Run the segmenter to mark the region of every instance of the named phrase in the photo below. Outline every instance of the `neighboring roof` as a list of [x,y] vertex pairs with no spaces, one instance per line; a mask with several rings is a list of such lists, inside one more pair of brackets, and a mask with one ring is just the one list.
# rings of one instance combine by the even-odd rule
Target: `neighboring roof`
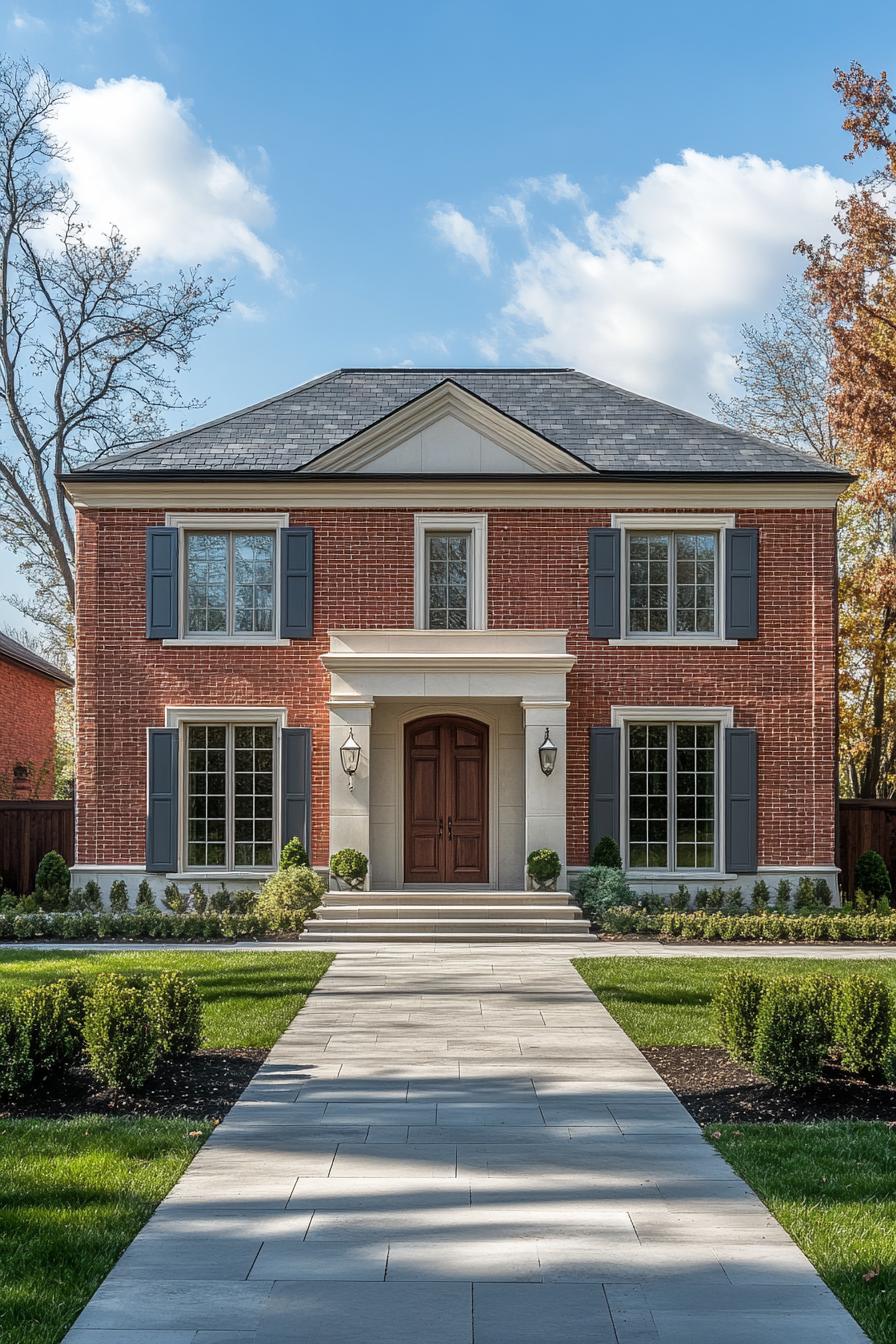
[[71,676],[7,635],[0,633],[0,658],[17,663],[64,686],[71,687],[74,683]]
[[70,475],[71,479],[151,474],[293,473],[445,382],[453,382],[576,457],[601,475],[694,474],[850,478],[810,456],[760,439],[619,388],[571,369],[428,369],[360,368],[337,370],[280,395],[204,424],[117,454],[107,454]]

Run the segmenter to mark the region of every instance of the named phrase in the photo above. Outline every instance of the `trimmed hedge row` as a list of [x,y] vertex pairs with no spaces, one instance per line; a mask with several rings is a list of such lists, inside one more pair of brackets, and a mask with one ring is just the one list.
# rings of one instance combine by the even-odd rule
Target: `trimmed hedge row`
[[750,970],[733,969],[720,982],[713,997],[719,1040],[732,1058],[755,1069],[760,1076],[781,1087],[803,1088],[817,1081],[827,1058],[837,1059],[846,1071],[874,1084],[884,1078],[896,1079],[896,1005],[887,985],[880,978],[859,972],[839,979],[823,972],[768,980]]
[[113,972],[99,975],[92,982],[76,974],[22,991],[18,996],[0,995],[0,1096],[14,1098],[33,1090],[60,1087],[68,1071],[85,1061],[96,1078],[108,1087],[136,1091],[143,1087],[165,1060],[186,1056],[196,1050],[201,1042],[203,1005],[196,985],[176,972],[165,972],[155,977],[142,974],[126,976]]
[[29,941],[40,939],[87,941],[177,941],[190,942],[211,941],[256,940],[296,933],[301,929],[290,928],[259,913],[235,914],[168,914],[152,910],[126,913],[58,912],[9,915],[0,912],[0,940]]
[[683,912],[667,911],[660,913],[642,911],[623,906],[612,906],[601,914],[600,927],[603,932],[620,935],[633,934],[655,937],[665,941],[693,941],[716,942],[739,941],[778,943],[853,942],[887,943],[896,942],[896,912],[889,915],[843,913],[834,910],[822,915],[778,914],[774,913],[733,915],[701,911]]

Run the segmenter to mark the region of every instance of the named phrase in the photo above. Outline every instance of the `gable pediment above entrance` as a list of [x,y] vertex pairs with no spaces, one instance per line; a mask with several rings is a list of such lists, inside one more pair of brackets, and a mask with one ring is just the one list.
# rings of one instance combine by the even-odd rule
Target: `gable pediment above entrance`
[[452,382],[446,382],[322,455],[305,468],[303,474],[420,475],[477,475],[591,474],[590,468],[579,459]]

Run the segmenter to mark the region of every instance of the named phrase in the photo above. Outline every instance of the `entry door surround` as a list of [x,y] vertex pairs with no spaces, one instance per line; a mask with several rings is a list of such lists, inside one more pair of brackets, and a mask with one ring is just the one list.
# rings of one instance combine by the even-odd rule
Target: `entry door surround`
[[483,722],[459,715],[441,714],[414,719],[404,725],[404,882],[409,883],[487,883],[489,879],[489,852],[488,819],[489,808],[488,727]]

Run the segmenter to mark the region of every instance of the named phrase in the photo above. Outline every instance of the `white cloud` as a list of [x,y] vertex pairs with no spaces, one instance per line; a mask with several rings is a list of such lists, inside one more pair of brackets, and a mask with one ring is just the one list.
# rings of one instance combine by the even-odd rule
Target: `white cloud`
[[48,25],[42,18],[24,11],[15,11],[10,21],[10,25],[14,30],[22,32],[36,32],[46,30]]
[[490,275],[491,265],[490,245],[486,235],[469,219],[450,204],[433,204],[430,208],[430,222],[439,239],[449,246],[460,256],[473,262],[486,275]]
[[143,0],[125,0],[127,9],[132,13],[143,17],[151,15],[150,5]]
[[[752,155],[715,157],[686,149],[679,163],[660,163],[628,192],[609,217],[589,210],[582,190],[562,176],[524,183],[525,194],[574,205],[578,216],[572,228],[543,227],[533,239],[531,218],[519,228],[524,254],[512,266],[511,294],[504,310],[505,320],[531,356],[577,366],[601,378],[677,403],[705,409],[707,392],[728,390],[741,323],[768,310],[777,300],[784,276],[794,268],[793,243],[802,236],[816,238],[829,229],[834,202],[848,187],[821,167],[790,168]],[[500,207],[503,222],[509,222],[506,202]]]
[[246,303],[239,300],[234,300],[231,304],[231,311],[233,315],[243,321],[251,323],[258,323],[265,321],[265,314],[263,310],[255,305]]
[[88,223],[101,229],[117,224],[128,242],[139,247],[145,260],[175,263],[247,261],[266,277],[273,277],[279,266],[278,255],[258,234],[273,221],[273,208],[268,196],[228,159],[203,140],[189,120],[184,102],[169,97],[161,84],[131,76],[117,81],[99,81],[93,89],[72,86],[57,115],[56,134],[68,148],[67,160],[60,164]]

